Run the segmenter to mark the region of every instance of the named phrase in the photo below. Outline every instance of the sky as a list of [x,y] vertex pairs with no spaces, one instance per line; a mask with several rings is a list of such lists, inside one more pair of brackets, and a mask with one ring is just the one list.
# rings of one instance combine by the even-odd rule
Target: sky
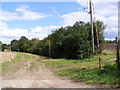
[[[0,5],[0,40],[1,42],[9,44],[11,40],[15,39],[19,39],[21,36],[25,36],[30,39],[35,38],[39,38],[40,40],[46,37],[47,37],[47,35],[51,34],[51,31],[61,27],[68,26],[68,25],[72,26],[76,21],[80,21],[89,22],[90,20],[88,12],[89,12],[88,1],[89,0],[77,0],[73,2],[68,2],[70,1],[64,2],[47,2],[49,1],[44,2],[40,2],[38,1],[34,2],[30,2],[27,0],[27,2],[16,2],[10,1],[12,2],[5,1],[1,2]],[[98,0],[98,2],[96,2],[93,0],[93,3],[95,15],[93,12],[93,17],[95,16],[97,20],[103,21],[103,22],[106,26],[106,28],[104,32],[105,38],[107,40],[114,40],[117,35],[118,37],[118,1],[116,0],[117,1],[114,0],[110,2],[101,2],[101,0]]]

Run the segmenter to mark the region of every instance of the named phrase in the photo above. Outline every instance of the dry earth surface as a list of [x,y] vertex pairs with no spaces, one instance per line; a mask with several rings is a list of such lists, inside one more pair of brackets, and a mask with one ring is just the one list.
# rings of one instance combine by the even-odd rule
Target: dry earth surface
[[9,61],[9,60],[14,58],[16,54],[11,52],[0,52],[0,62],[4,62]]
[[[19,70],[12,75],[9,75],[1,77],[0,78],[2,80],[1,82],[2,86],[0,87],[5,88],[99,88],[101,87],[96,85],[96,86],[89,85],[83,82],[76,82],[63,78],[58,77],[54,75],[52,71],[45,67],[44,64],[43,65],[40,61],[39,64],[38,62],[39,68],[36,69],[31,72],[30,70],[31,64],[32,63],[26,60],[25,64],[24,62],[23,64]],[[9,60],[9,59],[6,60],[7,57],[4,56],[2,59],[3,62]],[[6,52],[4,53],[1,54],[7,55],[8,53]],[[13,52],[12,55],[15,55]],[[35,60],[37,59],[32,59]],[[39,57],[38,58],[39,60]]]

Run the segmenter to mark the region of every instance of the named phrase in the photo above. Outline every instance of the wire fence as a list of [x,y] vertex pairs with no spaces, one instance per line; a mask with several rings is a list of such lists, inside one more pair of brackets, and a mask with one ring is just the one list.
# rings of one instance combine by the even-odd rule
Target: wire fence
[[[105,51],[111,52],[115,52],[116,53],[117,44],[115,43],[105,43],[104,45]],[[120,48],[120,45],[119,46]],[[120,52],[120,49],[119,50]]]

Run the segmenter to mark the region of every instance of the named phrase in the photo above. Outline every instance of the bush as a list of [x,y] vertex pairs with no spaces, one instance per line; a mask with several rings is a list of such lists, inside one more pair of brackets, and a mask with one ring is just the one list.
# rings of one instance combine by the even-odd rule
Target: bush
[[[22,52],[26,52],[33,53],[46,56],[49,56],[49,47],[50,49],[51,57],[54,58],[59,58],[76,59],[81,59],[88,58],[92,56],[93,56],[92,49],[91,29],[91,27],[90,23],[86,23],[79,21],[81,22],[77,22],[72,26],[62,27],[54,31],[53,32],[52,34],[42,40],[35,39],[29,40],[24,36],[21,37],[18,41],[14,40],[12,42],[12,50],[20,50]],[[102,53],[103,47],[102,49],[104,40],[103,32],[105,27],[102,22],[98,21],[97,20],[98,29],[99,39],[101,50]],[[96,34],[94,31],[95,45],[96,51],[95,51],[97,54],[97,47]],[[94,30],[95,32],[95,27]],[[18,45],[18,49],[17,47]]]

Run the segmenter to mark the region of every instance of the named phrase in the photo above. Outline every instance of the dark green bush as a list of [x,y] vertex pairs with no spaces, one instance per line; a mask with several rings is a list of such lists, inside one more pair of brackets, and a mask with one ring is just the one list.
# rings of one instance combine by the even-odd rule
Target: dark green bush
[[[76,59],[81,59],[88,58],[92,56],[93,56],[92,49],[91,29],[91,27],[90,23],[86,23],[79,21],[81,22],[77,22],[72,26],[62,27],[52,32],[52,34],[42,40],[39,40],[35,39],[29,40],[25,37],[23,36],[17,41],[13,40],[12,43],[12,50],[16,51],[19,50],[22,52],[26,52],[33,53],[46,56],[49,56],[49,40],[50,42],[50,49],[51,57],[54,58],[59,58]],[[103,49],[104,35],[104,29],[105,27],[102,22],[98,21],[97,22],[98,28],[99,40],[101,49],[101,53]],[[95,29],[94,27],[95,49],[97,54],[97,45]]]

